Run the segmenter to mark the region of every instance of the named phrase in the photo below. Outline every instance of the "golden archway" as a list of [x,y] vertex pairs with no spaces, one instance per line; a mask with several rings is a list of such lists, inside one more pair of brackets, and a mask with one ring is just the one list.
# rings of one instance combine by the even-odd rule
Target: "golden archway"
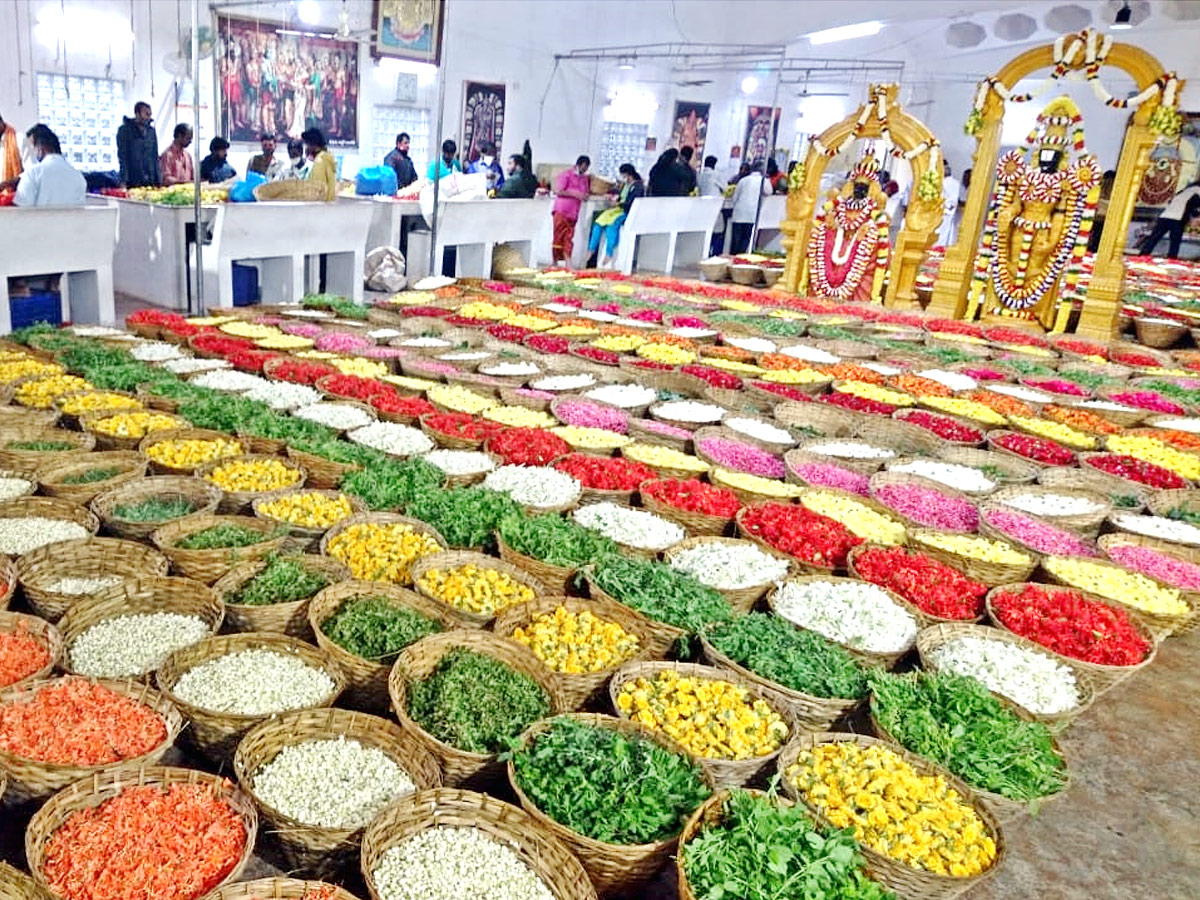
[[942,165],[938,141],[924,124],[904,110],[898,102],[898,84],[870,85],[867,101],[848,117],[829,128],[811,143],[804,163],[793,171],[787,199],[785,221],[780,225],[787,257],[783,283],[786,289],[796,292],[806,290],[809,279],[806,250],[818,200],[821,178],[829,161],[843,145],[856,139],[881,140],[892,143],[900,157],[912,167],[912,193],[904,223],[891,253],[884,304],[888,306],[911,306],[917,303],[914,287],[918,269],[942,222]]
[[[1022,53],[980,86],[975,107],[968,121],[968,132],[974,134],[977,144],[973,159],[975,177],[971,181],[957,243],[949,249],[935,281],[929,311],[947,318],[963,318],[978,311],[968,307],[968,295],[996,168],[1007,97],[1018,82],[1041,69],[1053,67],[1053,81],[1073,71],[1082,71],[1093,80],[1102,65],[1114,66],[1128,74],[1139,88],[1141,99],[1127,127],[1105,223],[1090,282],[1075,332],[1104,341],[1114,336],[1121,287],[1124,276],[1123,249],[1143,176],[1149,166],[1151,152],[1164,134],[1178,131],[1178,116],[1174,109],[1176,98],[1183,85],[1148,52],[1129,44],[1113,43],[1097,63],[1097,46],[1107,46],[1107,38],[1089,30]],[[1106,104],[1120,109],[1134,106],[1134,102],[1108,100]]]

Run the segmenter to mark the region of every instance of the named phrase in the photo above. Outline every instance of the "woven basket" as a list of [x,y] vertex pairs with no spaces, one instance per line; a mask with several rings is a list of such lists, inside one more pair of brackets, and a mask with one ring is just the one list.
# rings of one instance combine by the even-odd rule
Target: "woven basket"
[[446,784],[455,786],[476,785],[494,785],[503,774],[503,764],[496,754],[487,755],[461,750],[439,740],[410,718],[407,707],[408,683],[425,680],[433,673],[444,656],[456,649],[466,649],[491,657],[519,673],[528,676],[544,690],[550,702],[550,714],[569,711],[555,680],[528,648],[511,640],[480,630],[456,630],[428,636],[401,651],[389,675],[388,690],[393,712],[404,729],[411,734],[440,762]]
[[[1111,497],[1115,512],[1137,513],[1143,511],[1152,495],[1165,492],[1154,491],[1129,481],[1119,484],[1106,474],[1090,467],[1078,468],[1055,467],[1041,470],[1037,481],[1046,488],[1062,487],[1083,490],[1105,497]],[[1116,498],[1132,498],[1132,505],[1116,506]]]
[[372,512],[355,515],[343,520],[327,531],[320,541],[318,548],[321,555],[329,556],[328,545],[345,529],[358,524],[370,524],[383,525],[396,523],[409,526],[412,530],[429,535],[443,548],[447,547],[446,541],[437,530],[423,521],[393,513]]
[[[757,682],[745,678],[731,669],[722,669],[690,663],[645,661],[634,661],[625,664],[613,674],[608,686],[609,697],[612,707],[623,720],[628,718],[620,709],[617,700],[623,685],[640,677],[653,678],[660,672],[669,670],[685,677],[728,682],[746,691],[751,701],[762,700],[781,716],[788,728],[788,740],[794,738],[800,728],[789,707],[775,690],[765,688]],[[692,756],[705,771],[715,787],[735,787],[757,782],[770,768],[782,749],[783,745],[773,752],[745,760],[734,760]]]
[[[979,532],[980,536],[1009,543],[1040,561],[1047,555],[1042,551],[1020,539],[1016,535],[1010,534],[990,523],[987,519],[989,513],[1001,510],[1030,518],[1034,518],[1025,513],[1006,507],[1002,507],[989,503],[985,503],[980,508]],[[1048,527],[1057,529],[1065,535],[1069,535],[1089,545],[1091,541],[1088,537],[1048,523],[1044,523]]]
[[233,761],[233,771],[240,787],[253,797],[272,840],[289,870],[297,870],[323,877],[334,876],[348,868],[356,857],[365,828],[330,828],[303,823],[277,810],[262,800],[255,792],[255,776],[285,748],[318,740],[348,739],[380,751],[407,774],[418,791],[441,787],[441,773],[436,760],[417,742],[393,722],[364,713],[332,708],[295,711],[262,721],[251,729],[239,743]]
[[1041,470],[1033,464],[1025,460],[1008,454],[998,453],[983,449],[968,448],[955,445],[948,445],[939,450],[937,457],[944,461],[979,468],[986,466],[996,469],[1001,473],[997,478],[1004,484],[1018,484],[1031,483],[1036,480]]
[[[54,900],[54,897],[31,877],[0,860],[0,900]],[[0,771],[0,796],[2,796],[6,778]]]
[[[21,407],[0,405],[0,429],[6,434],[12,430],[35,430],[53,429],[62,416],[56,409],[36,410]],[[10,393],[7,389],[0,389],[0,403],[6,398],[11,399]]]
[[[729,602],[736,612],[742,613],[749,612],[772,588],[775,583],[769,579],[758,584],[743,588],[724,589],[713,587]],[[735,546],[750,544],[762,548],[762,543],[755,541],[746,541],[741,539],[707,535],[689,538],[669,548],[663,552],[664,561],[670,564],[677,555],[695,547],[711,544],[721,544]],[[790,566],[798,562],[774,549],[764,550],[774,557],[787,561]]]
[[[1169,615],[1147,611],[1118,597],[1095,594],[1104,602],[1121,608],[1147,628],[1157,641],[1165,639],[1180,629],[1190,630],[1195,627],[1195,621],[1200,611],[1194,596],[1171,586],[1163,585],[1169,590],[1177,590],[1181,600],[1188,608],[1188,612],[1181,615]],[[1071,588],[1078,591],[1084,590],[1052,572],[1044,562],[1040,569],[1041,573],[1049,583]],[[1088,559],[1087,563],[1102,568],[1128,574],[1131,570],[1112,561],[1101,559]]]
[[[61,634],[55,626],[41,617],[19,613],[0,610],[0,633],[14,633],[20,631],[26,632],[49,652],[49,660],[45,665],[15,682],[3,687],[8,688],[27,684],[33,681],[49,677],[62,655],[63,645]],[[0,889],[0,899],[4,895]]]
[[[158,715],[165,727],[165,735],[161,742],[145,754],[106,765],[94,766],[69,765],[37,761],[16,755],[0,748],[0,768],[9,778],[7,803],[18,803],[43,798],[82,779],[140,766],[153,765],[171,748],[183,728],[183,718],[161,693],[138,681],[131,679],[86,679],[125,697],[129,697]],[[66,678],[45,678],[26,682],[0,690],[0,708],[29,700],[41,689],[63,682]]]
[[693,441],[695,455],[713,469],[724,468],[730,471],[740,471],[728,465],[724,465],[716,458],[702,448],[702,443],[707,440],[715,438],[742,445],[753,450],[757,449],[772,455],[779,461],[780,455],[788,448],[778,444],[769,444],[723,427],[705,427],[698,429],[695,433]]
[[[0,469],[33,475],[42,468],[92,450],[95,445],[95,437],[89,434],[48,427],[27,427],[23,428],[5,427],[0,447]],[[9,444],[30,441],[50,441],[72,444],[74,449],[45,451],[8,449]]]
[[[223,432],[208,429],[192,428],[181,428],[181,429],[152,432],[140,441],[138,445],[139,452],[146,454],[149,449],[157,443],[173,440],[231,440],[230,436]],[[156,462],[150,459],[150,471],[158,475],[193,475],[196,466],[173,467]],[[241,449],[239,455],[246,452],[246,448],[238,442]],[[224,457],[224,461],[234,457]]]
[[[174,521],[155,530],[151,535],[151,542],[171,560],[172,567],[187,577],[211,584],[237,565],[247,561],[260,559],[281,549],[287,536],[279,533],[272,522],[247,516],[225,516],[206,514],[197,514]],[[177,547],[179,541],[197,532],[220,525],[236,525],[263,534],[263,541],[242,547],[190,550]]]
[[948,442],[926,429],[907,422],[902,419],[877,416],[864,416],[855,434],[858,439],[874,445],[885,447],[908,454],[932,456]]
[[685,480],[693,478],[701,478],[708,472],[707,468],[699,471],[690,469],[679,468],[654,462],[646,462],[638,459],[627,452],[630,447],[638,447],[636,443],[619,449],[617,454],[636,462],[642,462],[656,473],[659,478]]
[[352,515],[358,515],[368,511],[366,504],[356,496],[336,490],[321,490],[309,488],[293,488],[285,490],[258,494],[251,504],[251,510],[255,516],[270,522],[291,535],[290,543],[298,550],[306,552],[315,551],[328,528],[309,528],[297,525],[266,515],[262,510],[263,505],[287,495],[296,494],[317,494],[333,499],[344,496],[349,501]]
[[[238,591],[269,565],[269,559],[259,559],[239,564],[230,570],[213,584],[212,590],[225,605],[226,631],[280,633],[311,642],[313,635],[308,620],[308,608],[312,597],[294,601],[264,605],[233,604],[232,599]],[[299,555],[290,558],[301,562],[306,570],[320,574],[328,580],[328,587],[349,579],[349,572],[342,563],[329,557],[314,555]]]
[[174,687],[184,673],[206,662],[241,651],[261,649],[298,658],[308,666],[324,672],[333,682],[335,688],[316,707],[332,706],[345,686],[345,679],[340,669],[331,658],[314,646],[281,634],[246,633],[214,637],[174,652],[160,667],[156,674],[156,682],[159,688],[182,712],[189,726],[184,735],[184,743],[212,763],[223,764],[231,758],[240,739],[258,722],[275,717],[281,713],[262,715],[244,715],[212,711],[183,701],[174,694]]
[[786,466],[791,469],[797,464],[816,460],[837,465],[868,476],[873,474],[889,461],[902,454],[894,450],[891,456],[861,459],[824,454],[810,448],[833,442],[858,444],[879,449],[878,446],[866,441],[854,439],[849,440],[824,438],[811,438],[800,441],[795,449],[788,451],[784,458]]
[[235,433],[238,440],[244,448],[247,454],[263,455],[272,457],[284,454],[287,448],[287,442],[281,439],[265,438],[240,430]]
[[979,423],[944,413],[936,413],[925,411],[930,415],[976,431],[979,435],[979,439],[974,441],[956,441],[941,437],[931,430],[916,423],[908,423],[908,418],[918,411],[911,408],[901,408],[892,413],[892,420],[920,428],[935,438],[936,444],[930,449],[921,448],[924,453],[935,455],[945,447],[979,448],[983,445],[985,438],[985,428],[981,427]]
[[[836,643],[865,667],[889,670],[896,666],[915,646],[915,639],[898,650],[886,652],[859,649],[820,635],[831,642]],[[799,583],[824,582],[861,585],[862,581],[856,578],[849,578],[830,575],[803,575],[789,577],[786,581]],[[881,586],[875,585],[882,591],[897,605],[910,614],[916,621],[918,628],[924,624],[921,611],[894,592]],[[770,612],[799,630],[810,630],[782,615],[777,604],[778,587],[768,594],[767,602]]]
[[306,474],[305,484],[310,488],[321,489],[334,489],[338,487],[343,477],[352,472],[359,471],[362,467],[356,464],[343,464],[288,446],[287,457],[302,467]]
[[226,802],[239,817],[245,833],[245,845],[237,862],[216,887],[236,881],[252,857],[258,826],[257,813],[252,800],[243,790],[224,777],[190,769],[141,765],[99,773],[70,785],[48,801],[32,818],[25,833],[25,853],[32,873],[41,885],[47,886],[45,871],[47,845],[55,832],[75,814],[93,809],[131,787],[157,787],[164,790],[173,785],[198,785],[210,789],[213,796]]
[[641,506],[648,511],[683,527],[689,535],[700,536],[718,536],[727,533],[734,521],[732,517],[716,516],[682,509],[660,501],[644,491],[639,490],[637,495]]
[[[735,518],[736,533],[739,537],[754,543],[766,553],[788,561],[796,573],[819,576],[832,575],[835,570],[834,566],[824,566],[792,556],[773,546],[762,538],[743,526],[744,517],[750,507],[744,505]],[[774,499],[766,502],[789,502]]]
[[[86,508],[62,499],[43,497],[25,497],[0,503],[0,519],[34,517],[71,522],[80,526],[93,536],[97,534],[99,527],[99,519]],[[51,544],[43,546],[55,546]]]
[[91,502],[90,508],[103,524],[106,531],[130,540],[147,541],[155,530],[178,519],[149,522],[137,522],[120,518],[114,513],[117,507],[137,504],[155,498],[172,499],[181,498],[194,505],[190,515],[213,514],[220,500],[220,489],[200,479],[188,476],[155,476],[131,481],[97,495]]
[[20,493],[9,497],[10,500],[32,496],[37,493],[39,486],[39,476],[35,473],[28,473],[16,471],[8,471],[0,470],[0,479],[16,479],[24,481],[28,484]]
[[[1135,616],[1130,616],[1131,625],[1149,642],[1150,651],[1143,661],[1133,666],[1113,666],[1096,664],[1063,655],[1039,644],[1042,650],[1064,664],[1071,666],[1087,675],[1097,698],[1152,662],[1157,655],[1157,641],[1142,621]],[[987,596],[986,601],[989,619],[1001,631],[1023,637],[1006,626],[995,610],[995,598],[1002,593],[1018,593],[1028,586],[1054,591],[1053,587],[1041,583],[1022,582],[1000,586],[992,589]],[[1082,595],[1091,601],[1111,606],[1110,602],[1102,598],[1070,588],[1062,588]]]
[[1154,491],[1148,495],[1147,504],[1151,513],[1158,516],[1168,517],[1173,509],[1180,508],[1186,511],[1196,512],[1200,510],[1200,489],[1185,489]]
[[[1009,436],[1025,436],[1022,432],[1005,429],[995,429],[988,432],[986,440],[988,449],[995,453],[1009,456],[1035,466],[1040,469],[1054,467],[1054,464],[1041,462],[1022,455],[1005,447],[998,442],[999,438]],[[1078,451],[1060,444],[1042,436],[1035,436],[1041,440],[1045,440],[1069,451],[1077,457],[1080,455]]]
[[542,882],[556,900],[596,900],[596,891],[578,859],[530,815],[517,807],[485,794],[449,788],[418,792],[393,803],[369,825],[362,840],[361,869],[371,900],[384,900],[375,882],[374,873],[385,852],[426,829],[440,827],[471,828],[513,851]]
[[457,621],[460,628],[487,628],[501,611],[491,615],[478,614],[455,607],[435,596],[420,584],[420,578],[425,572],[435,569],[454,569],[468,565],[474,565],[480,569],[496,571],[508,575],[517,582],[530,588],[536,596],[546,594],[546,588],[538,579],[521,567],[479,552],[456,550],[451,550],[423,557],[413,564],[411,571],[416,591],[441,607]]
[[135,403],[139,402],[135,394],[130,392],[106,389],[89,388],[75,391],[55,397],[53,401],[53,407],[62,413],[62,423],[68,427],[77,430],[82,430],[81,421],[85,418],[98,412],[102,412],[109,415],[124,412],[139,411],[139,406],[108,406],[79,413],[66,413],[63,408],[67,401],[93,394],[124,398]]
[[690,447],[691,441],[690,437],[684,438],[665,434],[646,428],[641,419],[630,417],[628,425],[628,434],[640,443],[666,447],[686,453]]
[[1036,713],[1027,709],[1008,696],[991,692],[1008,704],[1020,707],[1029,718],[1042,723],[1056,732],[1064,730],[1094,702],[1094,693],[1089,675],[1076,663],[1055,654],[1033,641],[1006,630],[974,623],[944,623],[923,628],[918,636],[917,647],[923,669],[937,673],[940,669],[932,654],[938,648],[957,639],[971,637],[1012,645],[1053,660],[1057,664],[1066,667],[1075,679],[1079,695],[1079,703],[1072,709],[1057,713]]
[[326,188],[323,184],[313,181],[301,180],[269,181],[259,185],[252,191],[256,200],[262,202],[270,201],[279,202],[305,202],[310,203],[326,201]]
[[984,475],[993,482],[990,487],[975,489],[956,488],[930,476],[921,475],[914,472],[900,472],[895,470],[904,465],[920,461],[937,462],[951,462],[947,460],[932,460],[922,457],[900,457],[886,464],[884,470],[872,476],[872,480],[887,475],[892,475],[908,479],[914,484],[918,484],[936,490],[956,494],[978,503],[999,488],[999,481],[990,475]]
[[664,404],[660,402],[650,405],[648,412],[649,417],[672,426],[691,431],[695,431],[703,427],[717,425],[724,418],[725,412],[716,421],[696,422],[673,419],[662,410]]
[[383,660],[369,659],[351,653],[329,639],[321,628],[346,602],[360,598],[383,598],[395,607],[409,609],[437,621],[446,632],[455,629],[459,623],[447,613],[442,605],[433,602],[411,590],[390,584],[347,580],[328,587],[313,597],[308,605],[308,621],[319,647],[333,659],[346,677],[347,687],[339,702],[350,707],[375,712],[385,712],[389,709],[388,680],[395,654]]
[[[147,460],[139,453],[128,451],[112,451],[86,454],[39,469],[38,476],[42,490],[46,495],[79,504],[88,504],[96,495],[142,477],[146,474]],[[64,481],[72,476],[81,475],[93,469],[101,469],[118,468],[119,473],[102,481],[74,484]]]
[[[255,501],[276,499],[280,496],[303,488],[308,475],[302,465],[289,458],[255,454],[248,454],[229,459],[214,460],[196,469],[194,474],[218,488],[223,493],[216,512],[223,515],[240,515],[250,512]],[[284,487],[269,491],[226,491],[212,482],[210,477],[217,468],[232,462],[264,462],[268,460],[274,461],[283,465],[298,476],[298,480]]]
[[[507,764],[508,781],[522,808],[549,834],[567,846],[579,859],[600,896],[642,896],[646,884],[672,855],[678,845],[679,835],[648,844],[616,844],[591,838],[562,825],[541,811],[521,788],[511,758]],[[648,741],[679,757],[690,758],[688,754],[666,735],[628,720],[611,716],[585,713],[573,713],[558,717],[571,720],[593,728],[615,731],[630,739]],[[533,724],[519,738],[519,751],[525,750],[529,744],[550,729],[556,719],[547,718]],[[701,773],[711,791],[713,785],[711,775],[701,767]]]
[[[871,476],[869,484],[870,496],[886,510],[890,516],[902,522],[908,530],[932,527],[909,517],[888,505],[876,496],[880,490],[890,485],[911,486],[934,492],[950,500],[975,505],[967,495],[942,483],[906,473],[883,471]],[[952,529],[938,526],[938,530],[956,533],[972,533],[977,529]]]
[[815,820],[828,827],[832,827],[819,808],[807,802],[786,776],[787,771],[796,761],[801,753],[823,744],[838,742],[852,742],[861,747],[882,745],[899,756],[922,776],[935,776],[944,779],[974,811],[996,844],[996,854],[992,864],[986,871],[976,876],[962,878],[942,875],[914,867],[858,843],[866,874],[900,896],[922,900],[952,900],[991,877],[1002,865],[1007,854],[1006,844],[1000,823],[981,795],[945,769],[909,751],[893,741],[857,734],[823,732],[798,736],[779,758],[778,770],[785,794],[797,802],[803,803]]
[[[1183,545],[1173,544],[1144,536],[1125,532],[1119,532],[1104,535],[1098,539],[1097,544],[1106,557],[1115,562],[1110,553],[1110,549],[1117,546],[1130,544],[1146,548],[1183,561],[1195,563],[1195,554]],[[1181,635],[1189,633],[1200,627],[1200,616],[1192,615],[1188,620],[1176,624],[1172,634]],[[1200,591],[1191,591],[1180,588],[1184,600],[1194,608],[1200,606]],[[1156,579],[1145,573],[1140,573],[1168,588],[1176,586],[1160,579]]]
[[[182,403],[178,400],[153,393],[153,386],[147,383],[136,385],[135,395],[143,404],[147,410],[163,412],[169,414],[175,414]],[[197,356],[205,356],[198,353]]]
[[[575,614],[590,612],[598,618],[616,624],[639,639],[639,651],[626,662],[655,659],[660,655],[654,636],[641,617],[620,604],[610,600],[598,598],[586,599],[562,596],[542,596],[532,601],[509,608],[497,616],[493,629],[497,636],[511,640],[516,629],[525,628],[542,616],[553,614],[560,606]],[[614,673],[624,662],[600,671],[574,674],[558,672],[543,664],[545,670],[556,684],[567,709],[595,708],[606,695],[607,683]]]
[[[277,876],[230,884],[204,895],[203,900],[305,900],[315,894],[329,900],[358,900],[358,898],[345,889],[325,882]],[[7,900],[1,892],[0,900]]]
[[[1044,519],[1049,523],[1088,536],[1094,537],[1101,525],[1112,511],[1111,501],[1105,496],[1088,489],[1075,486],[1065,478],[1060,484],[1053,487],[1043,486],[1012,486],[1001,489],[989,497],[989,503],[1008,507],[1010,498],[1026,495],[1045,496],[1064,496],[1085,499],[1097,504],[1100,508],[1092,512],[1058,516],[1032,516]],[[1011,506],[1014,511],[1024,515],[1034,515]]]
[[909,543],[915,549],[925,554],[957,569],[973,580],[992,586],[1026,580],[1037,566],[1036,558],[1018,550],[1006,541],[1000,542],[1025,556],[1027,561],[1023,563],[1003,563],[976,559],[958,553],[933,546],[927,542],[926,538],[945,533],[932,529],[911,529],[909,533]]
[[522,570],[542,584],[547,592],[567,593],[571,590],[577,570],[575,567],[562,567],[549,564],[515,551],[504,540],[498,531],[495,535],[501,560]]
[[59,580],[67,576],[93,578],[116,575],[128,580],[145,577],[165,576],[170,566],[166,557],[147,545],[111,538],[86,538],[46,546],[22,557],[15,568],[26,602],[37,614],[51,621],[57,621],[75,605],[85,599],[86,595],[66,594],[52,591],[51,587]]

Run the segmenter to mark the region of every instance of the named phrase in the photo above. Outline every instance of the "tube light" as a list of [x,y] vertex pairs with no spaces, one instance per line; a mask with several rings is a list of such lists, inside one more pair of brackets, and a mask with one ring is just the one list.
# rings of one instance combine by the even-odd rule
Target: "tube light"
[[812,45],[821,45],[846,40],[873,36],[879,33],[883,26],[882,21],[875,20],[830,28],[810,33],[807,37]]

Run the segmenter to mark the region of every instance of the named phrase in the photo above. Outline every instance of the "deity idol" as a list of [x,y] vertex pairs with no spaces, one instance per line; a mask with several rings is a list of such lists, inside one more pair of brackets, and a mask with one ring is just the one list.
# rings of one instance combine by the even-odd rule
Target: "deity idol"
[[886,202],[879,183],[879,165],[872,154],[867,154],[853,168],[847,181],[840,191],[831,191],[814,221],[807,246],[808,292],[813,295],[837,300],[880,301],[888,265],[889,249],[889,218],[885,210]]
[[[981,248],[976,261],[971,292],[984,291],[985,314],[1020,318],[1040,323],[1046,330],[1063,331],[1070,313],[1070,303],[1060,304],[1058,299],[1072,300],[1089,238],[1099,192],[1101,173],[1097,159],[1085,151],[1081,113],[1071,100],[1064,96],[1052,102],[1039,116],[1022,149],[1008,151],[999,160]],[[1073,148],[1078,158],[1071,162],[1067,153]]]

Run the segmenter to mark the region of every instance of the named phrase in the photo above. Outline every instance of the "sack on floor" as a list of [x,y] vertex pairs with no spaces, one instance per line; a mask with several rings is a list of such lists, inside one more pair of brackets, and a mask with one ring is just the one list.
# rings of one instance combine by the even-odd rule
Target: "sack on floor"
[[368,290],[392,293],[403,289],[407,282],[405,258],[398,249],[390,247],[379,247],[370,251],[365,258],[364,269],[365,285]]

